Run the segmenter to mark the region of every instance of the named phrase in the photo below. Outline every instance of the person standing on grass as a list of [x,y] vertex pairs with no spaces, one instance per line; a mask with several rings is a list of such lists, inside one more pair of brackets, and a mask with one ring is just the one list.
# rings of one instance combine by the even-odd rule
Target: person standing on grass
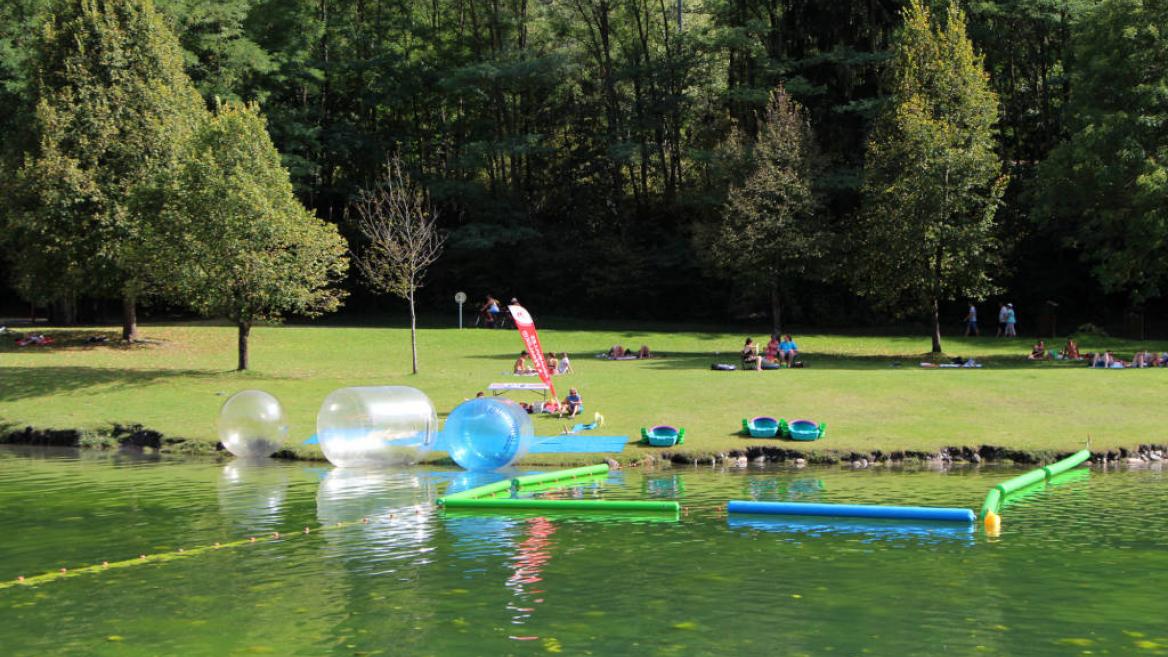
[[1007,303],[1007,311],[1005,323],[1005,337],[1017,337],[1016,330],[1016,317],[1014,307],[1012,303]]
[[979,336],[979,332],[977,322],[977,308],[971,300],[968,312],[964,320],[966,325],[965,337],[969,337],[972,333],[973,336]]
[[998,327],[996,337],[1004,337],[1005,335],[1006,326],[1008,315],[1008,311],[1007,304],[1001,303],[998,315]]

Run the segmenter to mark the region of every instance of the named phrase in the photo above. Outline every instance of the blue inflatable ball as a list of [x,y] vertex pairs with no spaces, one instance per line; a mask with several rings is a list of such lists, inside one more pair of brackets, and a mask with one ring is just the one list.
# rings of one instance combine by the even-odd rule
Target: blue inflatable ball
[[534,434],[531,418],[523,408],[510,400],[485,398],[472,399],[464,402],[451,411],[444,426],[443,438],[451,457],[459,466],[472,471],[494,470],[508,466],[526,454],[532,442]]

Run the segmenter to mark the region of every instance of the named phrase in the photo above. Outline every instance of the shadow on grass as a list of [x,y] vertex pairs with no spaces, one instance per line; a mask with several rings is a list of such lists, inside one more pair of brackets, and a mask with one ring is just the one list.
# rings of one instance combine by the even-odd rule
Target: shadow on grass
[[[924,362],[952,363],[954,357],[946,356],[938,360],[928,353],[900,355],[851,355],[819,354],[812,352],[800,354],[798,360],[804,363],[804,369],[836,370],[926,369],[919,365]],[[642,367],[661,370],[707,370],[715,363],[730,364],[741,370],[742,366],[738,352],[691,352],[662,352],[648,360],[628,360],[614,361],[598,358],[593,355],[574,356],[571,361],[577,366],[583,362],[599,362],[617,372],[625,368]],[[983,357],[974,357],[983,369],[1041,369],[1086,368],[1086,362],[1047,361],[1037,362],[1027,360],[1024,355],[994,355]],[[497,361],[502,365],[499,376],[512,376],[509,368],[518,352],[508,353],[467,355],[466,358]],[[534,378],[530,376],[515,377],[524,380]]]
[[75,352],[83,352],[103,349],[114,351],[130,351],[152,348],[165,343],[163,341],[147,339],[139,342],[127,343],[120,339],[120,330],[90,329],[71,329],[67,330],[54,330],[46,334],[54,340],[51,345],[33,345],[21,347],[16,344],[18,336],[38,335],[40,331],[33,330],[9,332],[0,343],[0,353],[9,353],[32,354],[64,351]]
[[77,391],[93,387],[106,386],[112,390],[124,390],[144,387],[159,381],[174,378],[190,378],[211,379],[230,372],[218,372],[202,370],[173,369],[133,370],[116,368],[74,367],[5,367],[0,369],[0,402],[14,401]]

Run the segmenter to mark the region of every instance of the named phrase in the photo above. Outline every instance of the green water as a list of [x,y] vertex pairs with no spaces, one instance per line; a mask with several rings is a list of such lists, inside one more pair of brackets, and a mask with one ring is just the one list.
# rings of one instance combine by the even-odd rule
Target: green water
[[677,498],[688,511],[679,519],[444,516],[432,504],[445,490],[488,482],[456,472],[417,470],[368,473],[289,463],[254,466],[83,453],[0,450],[0,583],[53,571],[283,532],[280,539],[224,548],[163,563],[154,561],[0,590],[0,655],[624,655],[1167,655],[1168,478],[1155,468],[1091,473],[1032,494],[1005,508],[1002,536],[988,539],[983,532],[892,524],[812,523],[728,519],[720,510],[728,498],[978,507],[989,485],[1018,472],[1007,468],[937,472],[677,468],[655,472],[626,471],[566,493],[615,499]]

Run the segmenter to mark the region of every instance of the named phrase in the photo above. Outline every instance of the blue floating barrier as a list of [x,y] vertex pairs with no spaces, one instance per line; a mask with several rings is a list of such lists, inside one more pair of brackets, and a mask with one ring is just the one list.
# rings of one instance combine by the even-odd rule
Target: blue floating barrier
[[727,513],[812,516],[826,516],[860,518],[878,518],[926,521],[975,522],[976,516],[972,510],[956,508],[892,506],[841,504],[799,503],[733,500],[727,504]]

